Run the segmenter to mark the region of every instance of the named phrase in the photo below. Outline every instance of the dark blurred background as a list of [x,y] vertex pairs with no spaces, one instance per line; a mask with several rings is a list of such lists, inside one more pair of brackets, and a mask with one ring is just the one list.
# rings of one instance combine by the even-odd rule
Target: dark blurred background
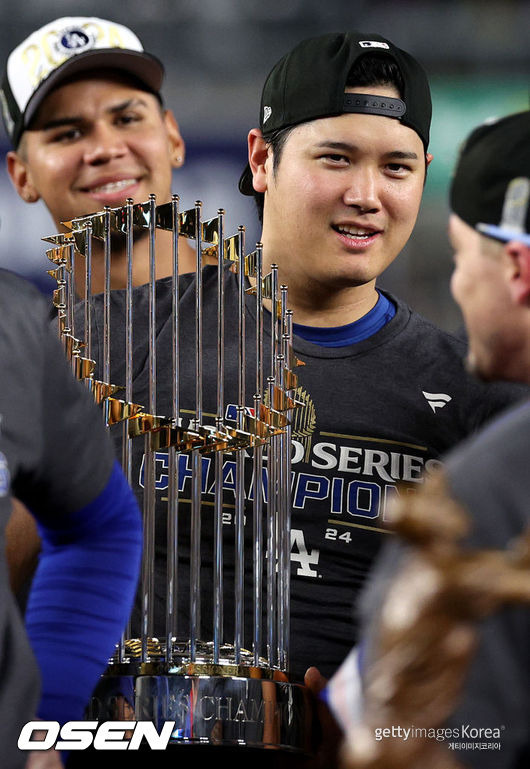
[[[128,25],[140,36],[146,50],[157,55],[166,66],[165,101],[174,111],[187,144],[187,164],[175,174],[174,188],[186,208],[201,198],[205,216],[214,215],[219,207],[226,208],[228,229],[246,224],[250,251],[259,234],[252,201],[237,193],[237,180],[246,159],[246,134],[257,122],[262,83],[275,61],[303,38],[325,32],[355,29],[382,34],[420,59],[429,73],[433,95],[433,122],[430,150],[434,154],[418,224],[407,248],[379,282],[405,299],[417,310],[446,329],[455,330],[461,321],[449,292],[451,256],[446,233],[448,183],[458,147],[471,128],[485,119],[529,108],[530,0],[431,0],[419,3],[412,0],[159,0],[131,0],[110,3],[106,0],[42,0],[33,5],[15,0],[2,0],[0,7],[0,56],[3,69],[9,51],[39,26],[61,16],[100,16]],[[54,227],[42,204],[30,206],[17,199],[2,162],[0,177],[0,264],[28,276],[45,291],[52,289],[42,236],[54,233]],[[9,149],[3,128],[0,137],[2,155]]]

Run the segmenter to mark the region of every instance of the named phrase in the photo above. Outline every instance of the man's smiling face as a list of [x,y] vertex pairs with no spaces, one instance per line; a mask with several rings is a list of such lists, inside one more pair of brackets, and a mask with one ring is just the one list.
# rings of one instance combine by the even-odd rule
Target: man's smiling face
[[163,112],[156,96],[139,88],[126,78],[113,74],[102,73],[96,76],[79,79],[60,86],[45,99],[31,127],[23,136],[16,161],[10,160],[10,173],[21,195],[28,200],[43,199],[57,225],[78,216],[100,210],[106,205],[121,206],[129,196],[136,202],[146,201],[150,193],[156,194],[158,203],[167,202],[171,194],[172,168],[180,162],[176,159],[183,154],[184,145],[172,114]]
[[[263,232],[262,239],[273,261],[277,261],[287,282],[294,271],[298,281],[304,273],[307,279],[333,288],[370,283],[394,260],[410,236],[418,213],[424,183],[426,166],[424,147],[416,132],[392,118],[362,114],[344,114],[302,124],[294,129],[286,140],[279,165],[274,170],[271,156],[267,159]],[[376,92],[381,95],[395,97],[399,95],[393,86],[347,89],[355,93]]]

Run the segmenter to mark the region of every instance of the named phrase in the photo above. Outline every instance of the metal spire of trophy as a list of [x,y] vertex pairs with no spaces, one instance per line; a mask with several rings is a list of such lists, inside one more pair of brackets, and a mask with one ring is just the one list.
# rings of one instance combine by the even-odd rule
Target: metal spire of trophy
[[[108,429],[122,431],[122,466],[130,483],[134,442],[143,441],[143,499],[144,543],[140,589],[140,628],[134,635],[128,627],[93,698],[88,718],[105,720],[150,720],[159,732],[166,721],[175,721],[170,745],[199,743],[274,748],[302,753],[309,752],[310,726],[308,690],[289,680],[290,491],[291,428],[297,361],[291,348],[292,314],[287,305],[287,288],[278,284],[277,266],[263,276],[261,244],[245,255],[245,227],[229,238],[224,235],[224,211],[203,222],[200,200],[189,210],[179,211],[179,196],[160,206],[152,195],[147,203],[112,208],[65,223],[70,232],[44,239],[54,245],[47,251],[57,283],[54,299],[61,337],[76,376],[84,381],[102,407]],[[159,385],[161,377],[157,339],[156,238],[159,231],[171,232],[172,275],[167,278],[172,292],[170,346],[171,371],[164,370],[165,381],[170,380],[171,408],[160,414]],[[136,322],[133,285],[134,244],[138,237],[148,238],[149,265],[148,302],[142,321],[147,330],[148,403],[136,403],[133,391]],[[167,509],[164,536],[167,550],[163,629],[154,634],[153,615],[157,599],[154,584],[155,541],[161,534],[155,511],[157,500],[157,459],[167,451]],[[123,317],[125,343],[121,363],[125,381],[112,382],[112,337],[116,330],[111,318],[111,274],[113,243],[125,248],[127,269]],[[179,290],[179,238],[190,238],[195,244],[193,360],[183,361],[180,352],[183,332]],[[216,266],[216,359],[215,363],[204,355],[203,263],[206,255]],[[92,252],[95,242],[104,259],[103,324],[98,366],[93,356]],[[223,489],[226,458],[234,469],[234,504],[229,505],[234,534],[228,561],[223,520],[227,505]],[[237,405],[227,420],[226,357],[229,346],[237,361]],[[237,279],[237,328],[227,326],[225,319],[225,278]],[[216,413],[205,412],[203,382],[207,365],[209,374],[216,363]],[[191,368],[195,389],[193,409],[181,403],[182,364]],[[183,457],[190,469],[191,494],[184,504],[179,487],[179,471]],[[208,456],[213,473],[209,501],[205,501],[204,462]],[[84,259],[84,286],[75,286],[74,263]],[[206,591],[213,595],[212,616],[205,616],[203,598]],[[252,495],[245,494],[245,476],[251,465]],[[206,504],[209,510],[208,551],[204,551]],[[247,307],[251,303],[254,329],[249,333]],[[224,577],[230,566],[230,595]],[[234,617],[227,623],[228,603]]]

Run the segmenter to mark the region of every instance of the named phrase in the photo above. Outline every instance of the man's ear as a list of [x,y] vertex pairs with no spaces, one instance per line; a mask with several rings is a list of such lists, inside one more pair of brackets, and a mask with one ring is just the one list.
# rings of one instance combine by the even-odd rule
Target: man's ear
[[249,164],[253,178],[253,187],[256,192],[263,193],[267,190],[267,175],[266,162],[269,156],[269,151],[268,146],[259,129],[252,129],[248,135],[248,154]]
[[25,201],[29,203],[33,203],[40,199],[40,195],[34,184],[27,164],[17,152],[13,151],[9,151],[6,156],[8,173],[15,188],[20,197]]
[[513,300],[520,305],[525,304],[530,306],[530,247],[519,241],[513,240],[506,244],[505,251],[509,259],[510,270],[509,277],[509,287]]
[[173,168],[177,168],[183,165],[185,158],[185,143],[181,135],[179,127],[175,117],[171,110],[166,110],[164,113],[164,121],[166,128],[171,149],[171,160]]

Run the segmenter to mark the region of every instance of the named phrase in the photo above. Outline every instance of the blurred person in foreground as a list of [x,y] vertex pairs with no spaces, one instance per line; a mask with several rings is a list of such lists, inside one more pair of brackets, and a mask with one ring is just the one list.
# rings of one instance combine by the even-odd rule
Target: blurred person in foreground
[[3,769],[61,767],[59,753],[18,750],[16,741],[24,724],[34,719],[64,721],[80,719],[92,689],[105,668],[129,616],[138,579],[141,544],[141,522],[137,504],[118,464],[100,413],[87,389],[75,380],[58,341],[49,327],[47,303],[39,292],[18,276],[3,270],[0,274],[0,361],[0,525],[3,533],[11,511],[12,495],[20,499],[36,519],[43,545],[28,601],[24,628],[9,585],[4,546],[0,552],[0,623],[2,684],[0,688],[0,733]]
[[[530,404],[526,401],[501,415],[445,458],[444,467],[412,501],[403,502],[394,510],[395,528],[402,538],[385,549],[361,601],[364,624],[362,642],[327,687],[330,707],[345,730],[344,767],[369,769],[431,766],[488,769],[522,769],[530,764],[530,473]],[[530,112],[523,112],[476,127],[463,145],[451,187],[449,232],[455,263],[451,286],[454,298],[461,307],[469,338],[468,367],[480,379],[530,382]]]

